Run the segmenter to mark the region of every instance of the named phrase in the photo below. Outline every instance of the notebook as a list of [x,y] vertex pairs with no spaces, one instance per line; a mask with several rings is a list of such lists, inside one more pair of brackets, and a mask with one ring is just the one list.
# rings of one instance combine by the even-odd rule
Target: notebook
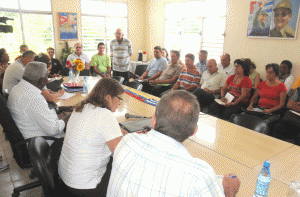
[[135,132],[143,131],[145,126],[146,127],[151,128],[151,118],[140,118],[142,119],[137,119],[133,121],[130,121],[119,123],[120,126],[128,132],[130,133]]

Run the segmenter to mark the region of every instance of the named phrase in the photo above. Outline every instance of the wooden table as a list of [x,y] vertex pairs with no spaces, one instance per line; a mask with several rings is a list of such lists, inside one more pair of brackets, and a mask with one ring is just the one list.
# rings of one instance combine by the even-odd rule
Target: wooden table
[[[220,119],[201,113],[198,123],[198,132],[183,143],[192,156],[203,160],[213,167],[217,175],[222,175],[226,173],[236,173],[241,181],[241,185],[240,190],[237,196],[253,196],[254,191],[258,174],[262,167],[264,161],[268,159],[271,163],[271,171],[272,179],[269,192],[269,197],[277,196],[279,197],[286,196],[290,182],[294,180],[300,181],[300,147],[294,145],[248,129]],[[155,106],[150,105],[140,101],[126,94],[122,94],[123,101],[114,114],[119,122],[128,121],[124,118],[125,113],[150,117],[155,113]],[[70,99],[57,101],[58,106],[68,106],[76,104],[85,97],[78,93]],[[144,97],[151,97],[159,101],[159,98],[140,92]],[[124,88],[132,89],[124,86]]]

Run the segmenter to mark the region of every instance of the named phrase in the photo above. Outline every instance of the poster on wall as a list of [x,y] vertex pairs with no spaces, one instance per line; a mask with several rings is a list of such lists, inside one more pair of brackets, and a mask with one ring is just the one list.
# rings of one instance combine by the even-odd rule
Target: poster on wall
[[300,0],[269,0],[267,1],[250,1],[250,12],[248,20],[248,26],[247,33],[248,37],[257,38],[268,38],[291,39],[295,39],[297,31],[299,16],[299,12]]
[[59,21],[59,28],[60,40],[76,40],[78,39],[77,28],[77,18],[76,13],[58,13]]

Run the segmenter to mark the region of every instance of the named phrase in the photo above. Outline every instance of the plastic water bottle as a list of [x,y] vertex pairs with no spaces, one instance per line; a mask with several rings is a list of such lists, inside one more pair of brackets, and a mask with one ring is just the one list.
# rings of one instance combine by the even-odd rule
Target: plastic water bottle
[[83,86],[83,93],[86,94],[88,93],[88,86],[87,79],[88,78],[84,77]]
[[69,81],[72,81],[73,79],[73,74],[72,69],[69,69]]
[[270,162],[265,160],[264,165],[261,171],[258,175],[256,186],[256,191],[255,189],[254,197],[265,197],[267,196],[270,183],[271,179],[270,168]]

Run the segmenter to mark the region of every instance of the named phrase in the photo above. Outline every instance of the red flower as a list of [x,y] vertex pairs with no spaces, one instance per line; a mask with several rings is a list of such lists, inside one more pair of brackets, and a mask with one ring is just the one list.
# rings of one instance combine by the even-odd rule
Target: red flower
[[72,69],[72,65],[71,61],[67,61],[66,63],[66,67],[70,69]]

